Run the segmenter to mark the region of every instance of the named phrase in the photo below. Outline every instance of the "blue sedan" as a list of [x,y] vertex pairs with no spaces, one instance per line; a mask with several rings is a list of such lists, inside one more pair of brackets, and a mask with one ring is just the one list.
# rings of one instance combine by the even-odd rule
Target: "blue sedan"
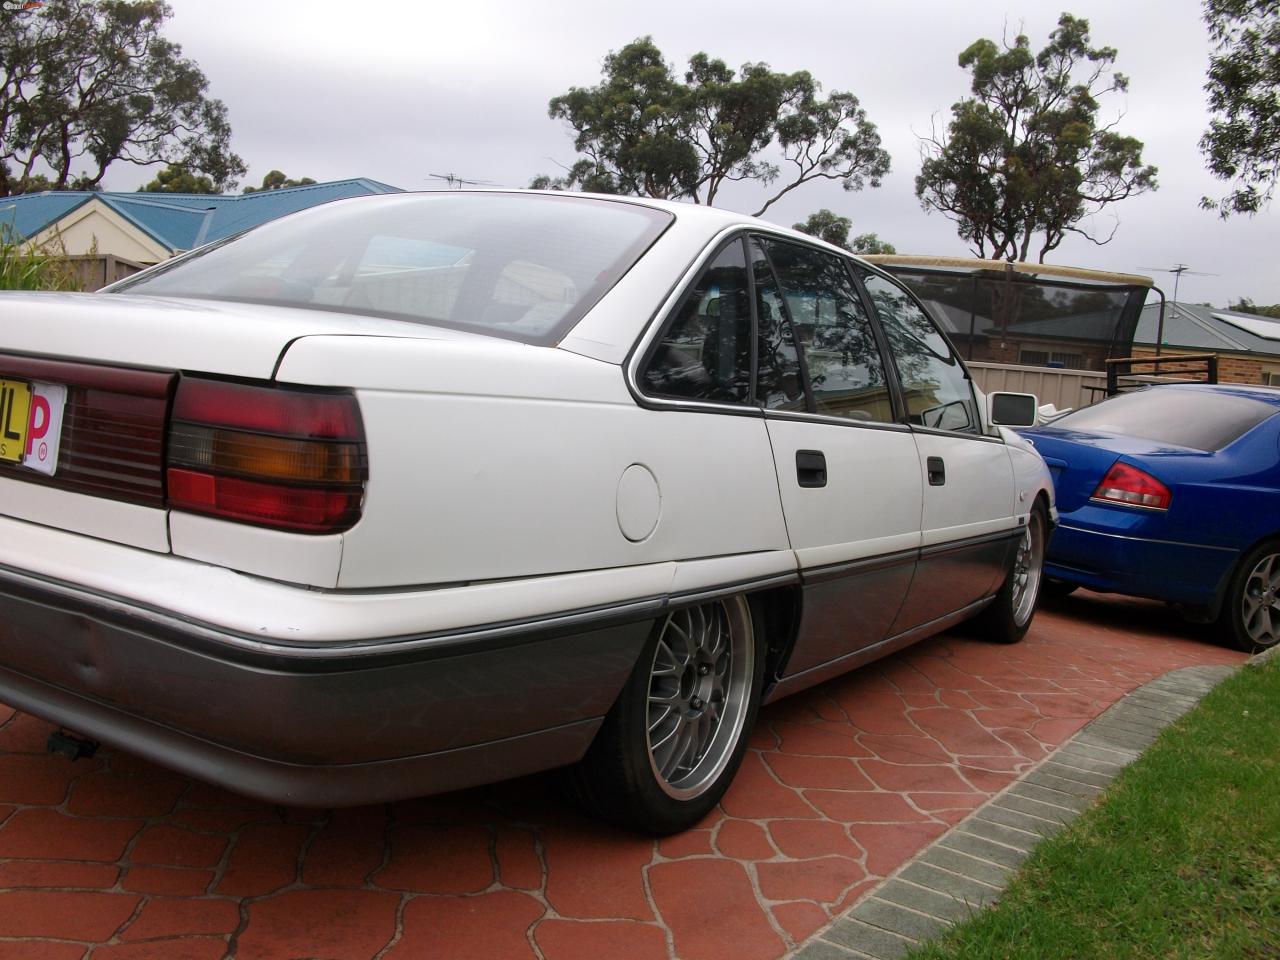
[[1125,393],[1071,413],[1047,425],[1021,431],[1038,449],[1053,475],[1061,521],[1050,544],[1044,573],[1066,591],[1076,586],[1167,601],[1183,607],[1194,618],[1216,621],[1225,639],[1250,652],[1276,645],[1280,632],[1280,392],[1237,385],[1170,384]]

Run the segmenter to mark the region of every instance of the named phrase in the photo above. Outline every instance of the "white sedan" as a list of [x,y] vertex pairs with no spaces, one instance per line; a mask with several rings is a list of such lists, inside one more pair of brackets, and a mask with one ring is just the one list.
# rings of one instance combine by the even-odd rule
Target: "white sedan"
[[347,805],[443,791],[561,766],[574,795],[599,814],[655,833],[683,829],[713,807],[735,773],[760,704],[796,692],[979,614],[992,640],[1020,640],[1033,615],[1046,539],[1055,517],[1050,477],[1035,451],[995,422],[1028,422],[1018,394],[984,399],[917,299],[884,273],[812,238],[721,210],[649,201],[519,191],[380,196],[331,203],[195,251],[95,294],[0,294],[0,701],[206,780],[279,803]]

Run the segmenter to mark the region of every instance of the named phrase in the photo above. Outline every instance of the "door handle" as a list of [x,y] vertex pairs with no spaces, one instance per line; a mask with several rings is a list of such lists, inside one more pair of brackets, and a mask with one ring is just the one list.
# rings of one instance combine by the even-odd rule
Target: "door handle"
[[798,485],[803,488],[816,488],[825,487],[827,480],[827,473],[825,456],[822,451],[810,450],[797,450],[796,455],[796,464]]
[[940,486],[945,484],[946,480],[945,463],[941,457],[934,457],[932,456],[927,458],[927,472],[929,484],[933,486]]

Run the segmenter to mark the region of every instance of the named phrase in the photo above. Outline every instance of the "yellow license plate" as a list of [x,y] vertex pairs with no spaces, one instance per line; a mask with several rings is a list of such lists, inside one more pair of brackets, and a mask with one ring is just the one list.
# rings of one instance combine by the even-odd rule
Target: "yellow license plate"
[[0,379],[0,461],[17,463],[21,461],[24,453],[31,410],[31,385],[26,381]]

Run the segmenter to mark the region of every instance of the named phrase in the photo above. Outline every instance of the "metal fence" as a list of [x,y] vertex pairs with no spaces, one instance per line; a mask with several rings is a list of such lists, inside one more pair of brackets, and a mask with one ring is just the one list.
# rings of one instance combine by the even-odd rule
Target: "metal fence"
[[1100,371],[1061,369],[1032,366],[999,364],[976,361],[966,364],[979,388],[989,394],[996,391],[1005,391],[1035,394],[1041,405],[1052,403],[1060,410],[1079,408],[1102,399],[1107,392],[1107,373]]

